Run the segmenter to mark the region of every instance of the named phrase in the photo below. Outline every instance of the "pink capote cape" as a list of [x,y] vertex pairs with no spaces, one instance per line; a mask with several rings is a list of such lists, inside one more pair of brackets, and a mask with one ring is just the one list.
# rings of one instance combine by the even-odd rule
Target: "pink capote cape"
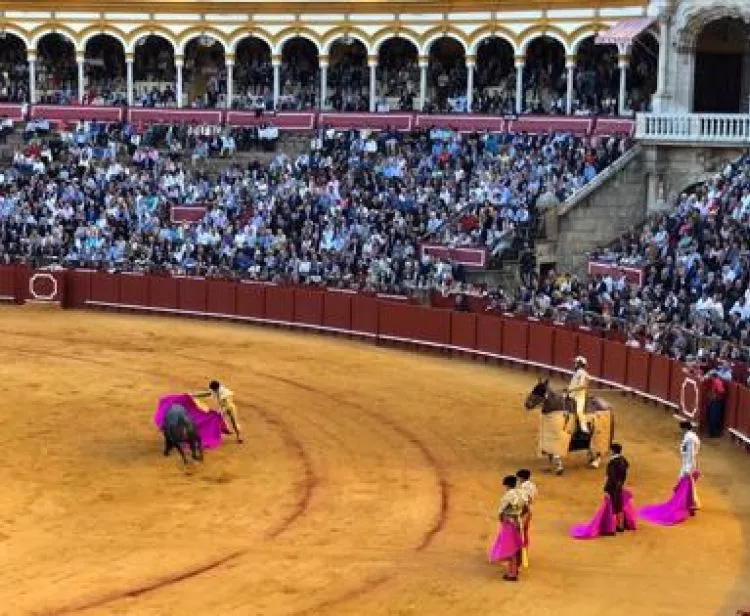
[[694,484],[700,476],[699,471],[694,471],[691,478],[687,475],[682,476],[673,490],[672,498],[663,503],[644,506],[638,513],[641,518],[656,525],[668,526],[678,524],[686,520],[698,506],[694,489]]
[[[574,525],[570,530],[570,536],[576,539],[591,539],[603,536],[613,536],[616,532],[616,519],[609,494],[604,494],[603,500],[590,522],[581,524]],[[636,530],[636,512],[633,503],[633,497],[631,492],[627,489],[623,489],[623,513],[625,530]]]
[[496,562],[509,560],[517,555],[523,548],[523,538],[518,528],[512,522],[504,521],[499,525],[497,537],[490,549],[488,556],[490,562]]
[[179,404],[185,408],[189,416],[195,425],[203,447],[208,449],[218,447],[222,441],[222,434],[228,431],[223,418],[217,411],[204,412],[199,407],[194,399],[188,394],[170,394],[159,399],[157,410],[154,416],[154,422],[161,431],[168,408],[173,404]]

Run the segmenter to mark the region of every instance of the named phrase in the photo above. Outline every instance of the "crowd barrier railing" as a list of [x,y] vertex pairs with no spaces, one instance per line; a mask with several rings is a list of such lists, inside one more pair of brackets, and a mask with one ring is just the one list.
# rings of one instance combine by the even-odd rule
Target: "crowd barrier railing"
[[[431,349],[449,354],[511,363],[550,373],[569,374],[575,356],[584,354],[589,362],[589,370],[596,383],[654,402],[701,424],[705,421],[703,382],[678,361],[631,347],[584,330],[556,326],[523,316],[460,312],[414,304],[400,296],[370,295],[351,291],[186,277],[109,273],[83,269],[61,270],[33,270],[26,266],[0,266],[0,299],[16,302],[56,302],[66,309],[102,309],[188,316],[283,326],[366,339],[382,344]],[[733,382],[728,389],[725,422],[734,439],[750,447],[750,389]]]
[[158,107],[142,107],[71,105],[22,105],[7,104],[0,107],[0,117],[8,117],[16,121],[35,118],[69,124],[79,121],[119,122],[126,119],[137,126],[171,123],[193,123],[224,124],[237,127],[254,126],[264,123],[272,124],[282,131],[307,131],[319,128],[332,128],[337,130],[360,129],[409,131],[415,129],[444,128],[464,133],[479,131],[502,132],[524,132],[535,133],[556,131],[574,133],[578,135],[594,135],[633,134],[635,122],[632,118],[546,115],[526,115],[511,117],[473,113],[445,114],[428,114],[409,112],[363,112],[359,113],[310,111],[266,113],[256,116],[255,112],[237,110]]

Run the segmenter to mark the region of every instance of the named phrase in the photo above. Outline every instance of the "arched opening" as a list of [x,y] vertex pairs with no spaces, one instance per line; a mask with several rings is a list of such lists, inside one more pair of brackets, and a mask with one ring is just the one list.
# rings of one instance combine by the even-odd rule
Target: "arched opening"
[[723,18],[706,25],[697,37],[695,55],[694,108],[695,112],[735,113],[748,110],[748,96],[750,92],[750,27],[739,19]]
[[412,111],[418,94],[419,84],[418,49],[411,41],[398,37],[394,37],[383,42],[379,49],[378,64],[378,95],[390,109],[394,109]]
[[235,65],[233,73],[234,84],[233,88],[234,96],[232,103],[233,108],[249,109],[259,107],[261,102],[265,108],[272,104],[273,91],[273,75],[271,50],[268,44],[261,39],[254,37],[248,37],[241,40],[237,45],[235,55]]
[[169,40],[158,35],[149,35],[140,38],[136,43],[134,57],[134,101],[136,105],[151,107],[176,106],[175,82],[176,74],[173,45]]
[[319,78],[318,69],[319,65],[317,48],[313,42],[303,37],[295,37],[285,42],[282,51],[281,82],[281,90],[283,94],[280,101],[281,109],[311,109],[316,107]]
[[528,45],[524,73],[524,92],[522,108],[524,112],[539,113],[564,113],[566,102],[565,48],[557,39],[547,36],[542,36],[535,39]]
[[37,98],[40,103],[55,104],[70,104],[77,101],[77,66],[74,42],[58,33],[50,33],[45,35],[38,41],[37,50]]
[[618,50],[616,45],[595,45],[595,35],[583,40],[578,48],[574,76],[573,112],[582,112],[606,115],[617,115],[618,109],[619,75],[618,64]]
[[125,53],[122,43],[111,35],[101,34],[95,36],[88,40],[85,50],[85,65],[86,89],[84,103],[102,105],[118,105],[127,103],[127,81],[126,74]]
[[650,111],[652,107],[652,98],[657,89],[659,44],[655,36],[650,32],[646,31],[632,41],[630,68],[627,75],[627,108],[636,111],[643,112]]
[[477,47],[475,77],[474,109],[482,113],[492,113],[496,114],[513,113],[515,106],[515,84],[514,51],[510,43],[503,38],[492,36],[481,41]]
[[27,102],[29,98],[29,74],[26,50],[26,46],[22,39],[14,34],[6,32],[0,32],[0,101],[7,102]]
[[465,54],[464,49],[460,42],[450,37],[441,37],[432,44],[429,55],[428,82],[431,103],[430,107],[440,111],[465,111],[467,106],[466,97],[466,77]]
[[329,68],[327,76],[328,84],[328,102],[334,110],[343,111],[367,111],[369,107],[369,80],[367,60],[367,50],[361,41],[347,36],[337,40],[331,45],[329,53]]
[[188,107],[214,108],[225,105],[226,74],[225,53],[222,43],[210,36],[204,35],[190,40],[185,47],[184,58],[184,76]]

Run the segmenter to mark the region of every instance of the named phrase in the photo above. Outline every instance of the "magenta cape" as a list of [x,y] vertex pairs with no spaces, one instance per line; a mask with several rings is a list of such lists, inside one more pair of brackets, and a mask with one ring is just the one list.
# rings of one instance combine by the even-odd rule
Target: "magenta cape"
[[498,534],[489,552],[489,558],[490,562],[495,562],[509,560],[516,556],[523,549],[523,538],[518,528],[512,523],[508,521],[504,521],[499,525]]
[[[609,495],[605,494],[602,502],[590,522],[576,525],[570,529],[570,536],[577,539],[591,539],[603,536],[611,536],[616,534],[616,519]],[[632,493],[628,490],[624,488],[623,493],[623,511],[624,523],[626,530],[636,530],[636,512],[633,503]]]
[[200,409],[193,398],[187,394],[170,394],[159,399],[157,410],[154,417],[154,422],[158,428],[162,429],[166,413],[172,404],[179,404],[187,410],[189,416],[195,425],[203,447],[208,449],[218,447],[222,441],[222,432],[227,430],[221,414],[216,411],[205,412]]
[[697,470],[692,473],[693,480],[687,475],[682,476],[673,490],[673,496],[664,503],[645,506],[639,510],[639,516],[643,519],[657,525],[668,526],[678,524],[686,520],[697,507],[693,484],[701,476]]

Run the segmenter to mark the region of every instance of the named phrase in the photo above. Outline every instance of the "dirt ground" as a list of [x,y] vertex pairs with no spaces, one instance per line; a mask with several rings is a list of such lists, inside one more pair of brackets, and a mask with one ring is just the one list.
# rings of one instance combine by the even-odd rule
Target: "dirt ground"
[[[3,460],[0,466],[0,614],[275,615],[468,615],[733,614],[750,602],[750,459],[727,442],[704,444],[700,490],[704,508],[697,517],[674,529],[643,526],[636,533],[590,542],[575,542],[565,535],[570,524],[588,519],[600,500],[604,471],[587,470],[580,456],[569,460],[565,477],[542,474],[542,461],[533,457],[538,416],[521,408],[534,376],[519,370],[380,348],[348,340],[231,324],[120,315],[68,312],[46,307],[4,307],[0,309],[0,374]],[[175,456],[164,458],[152,417],[158,395],[202,389],[211,377],[224,381],[235,391],[247,442],[209,451],[205,463],[186,474]],[[617,434],[632,465],[631,483],[638,505],[665,499],[676,479],[678,430],[670,413],[612,392],[607,396],[617,410]],[[501,581],[501,569],[486,562],[503,475],[525,465],[534,469],[541,496],[535,508],[530,567],[516,585]]]

